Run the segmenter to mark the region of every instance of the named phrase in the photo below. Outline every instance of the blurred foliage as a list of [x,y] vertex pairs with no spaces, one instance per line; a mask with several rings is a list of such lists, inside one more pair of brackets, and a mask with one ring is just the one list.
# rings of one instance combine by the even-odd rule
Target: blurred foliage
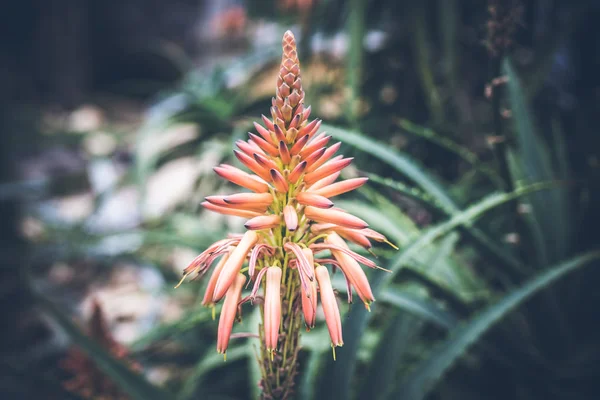
[[[579,70],[584,87],[590,71],[575,63],[573,53],[594,51],[578,45],[578,24],[591,25],[586,13],[600,13],[591,1],[484,2],[467,0],[408,2],[351,0],[296,1],[275,7],[248,0],[248,18],[278,20],[276,38],[291,24],[302,33],[302,49],[316,51],[300,54],[307,98],[315,116],[325,119],[324,130],[343,143],[342,152],[355,157],[354,168],[346,174],[365,174],[372,179],[357,195],[336,202],[386,235],[400,248],[397,252],[377,245],[378,264],[392,272],[368,271],[377,300],[370,313],[360,306],[342,307],[345,344],[333,361],[324,323],[302,337],[298,399],[364,399],[595,399],[600,392],[600,326],[596,311],[600,256],[595,218],[600,197],[598,157],[598,80],[590,82],[596,92],[575,85],[572,76]],[[43,232],[32,241],[27,271],[37,305],[132,399],[257,398],[256,342],[252,337],[233,340],[225,362],[214,350],[216,325],[209,310],[200,307],[202,280],[171,290],[181,277],[170,256],[175,248],[199,252],[239,221],[213,219],[198,206],[205,194],[232,189],[216,179],[210,168],[220,162],[236,163],[231,146],[268,110],[279,54],[278,39],[269,44],[248,47],[247,53],[210,69],[190,70],[176,87],[162,92],[146,113],[134,140],[124,144],[118,128],[107,133],[130,152],[124,173],[94,194],[92,217],[66,225],[33,204],[57,195],[54,188],[66,177],[0,184],[0,198],[26,199],[26,213],[44,222]],[[165,364],[174,372],[161,389],[130,370],[82,332],[68,319],[69,302],[56,293],[48,293],[36,278],[51,261],[96,263],[108,271],[123,259],[154,269],[164,281],[155,295],[177,299],[185,310],[174,320],[156,323],[130,347],[134,356],[146,369]],[[193,160],[192,188],[174,204],[157,213],[150,183],[157,174],[180,160]],[[131,186],[138,191],[135,221],[127,228],[99,228],[94,216],[118,193]],[[85,135],[54,134],[47,142],[83,147]],[[258,312],[247,312],[236,332],[256,332]],[[490,7],[504,8],[515,20],[496,18]],[[88,162],[114,161],[113,153],[92,157]],[[333,48],[334,35],[343,38],[343,52]],[[339,275],[333,280],[342,297],[346,289]],[[311,5],[297,15],[291,10],[306,3]],[[513,25],[490,31],[494,23]],[[178,127],[194,128],[180,135]]]

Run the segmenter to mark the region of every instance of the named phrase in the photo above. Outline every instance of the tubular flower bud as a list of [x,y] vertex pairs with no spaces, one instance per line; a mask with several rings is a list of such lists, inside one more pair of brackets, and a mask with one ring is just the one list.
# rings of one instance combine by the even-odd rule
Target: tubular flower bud
[[318,266],[315,270],[321,296],[321,301],[328,329],[333,347],[339,346],[343,346],[341,320],[339,310],[327,268],[323,266]]
[[305,214],[308,218],[318,222],[331,223],[344,227],[355,229],[363,229],[368,227],[367,223],[359,218],[338,209],[332,209],[326,210],[308,205],[305,209]]
[[[373,240],[390,244],[384,236],[370,229],[365,221],[335,206],[330,198],[357,189],[366,182],[366,178],[357,178],[336,182],[342,172],[353,160],[337,154],[341,143],[329,145],[331,137],[320,131],[321,121],[317,119],[309,120],[311,108],[306,106],[295,39],[288,30],[282,40],[283,54],[276,82],[276,90],[268,116],[263,115],[247,139],[237,141],[234,155],[250,172],[225,164],[215,167],[214,171],[221,177],[249,191],[227,195],[208,196],[202,204],[207,210],[245,218],[246,232],[217,241],[192,261],[183,271],[183,280],[192,273],[200,277],[210,273],[202,304],[211,307],[225,298],[219,319],[217,349],[222,354],[228,346],[235,317],[240,306],[247,301],[262,307],[263,322],[260,326],[262,388],[266,398],[290,398],[297,369],[299,334],[303,317],[307,330],[315,326],[319,293],[333,348],[343,344],[340,312],[326,265],[341,269],[347,281],[349,302],[354,289],[367,306],[374,300],[368,281],[360,265],[379,269],[373,261],[349,249],[343,238],[369,249]],[[332,258],[315,260],[315,253],[331,250]],[[252,283],[251,293],[240,300],[245,282]],[[281,356],[274,357],[274,351],[281,352]]]
[[226,295],[219,321],[217,345],[217,351],[222,354],[226,352],[229,342],[234,321],[237,313],[238,305],[243,287],[246,280],[246,276],[242,274],[237,274],[234,278],[234,282],[229,288]]
[[[308,285],[308,289],[301,286],[301,291],[302,309],[307,330],[314,328],[316,319],[317,301],[317,288],[316,281],[312,280]],[[308,261],[310,266],[314,271],[314,257],[312,251],[308,249],[303,249],[303,252]]]
[[269,188],[268,184],[259,179],[236,168],[231,166],[225,167],[214,167],[214,171],[220,176],[232,182],[233,183],[258,193],[268,192]]
[[[371,302],[375,300],[368,280],[364,272],[356,260],[349,255],[342,252],[332,249],[331,252],[338,262],[340,267],[348,280],[355,289],[368,310]],[[345,242],[340,236],[335,233],[330,233],[325,240],[326,243],[333,244],[341,247],[348,248],[347,244]]]
[[295,207],[291,205],[286,205],[283,210],[283,214],[285,223],[287,228],[290,232],[295,232],[298,226],[298,216]]
[[331,184],[319,189],[310,191],[316,194],[326,197],[333,197],[356,189],[360,187],[367,182],[368,178],[354,178]]
[[303,205],[308,205],[313,206],[319,208],[329,208],[333,207],[334,203],[330,201],[330,200],[323,196],[308,192],[300,192],[296,198],[298,202]]
[[230,253],[233,249],[231,246],[228,253],[225,254],[214,269],[207,286],[203,300],[201,305],[208,306],[213,305],[213,295],[216,284],[225,263],[229,257]]
[[257,242],[259,237],[255,231],[247,231],[240,242],[231,253],[223,268],[223,269],[216,283],[213,298],[213,302],[218,302],[225,294],[237,276],[245,260],[248,253]]
[[246,222],[244,226],[248,229],[252,230],[256,230],[271,229],[277,227],[281,222],[281,217],[278,215],[262,215],[255,217]]
[[281,314],[281,284],[282,270],[278,267],[268,267],[266,275],[266,285],[264,307],[264,317],[265,339],[265,343],[267,350],[271,352],[277,349],[277,345],[279,333]]

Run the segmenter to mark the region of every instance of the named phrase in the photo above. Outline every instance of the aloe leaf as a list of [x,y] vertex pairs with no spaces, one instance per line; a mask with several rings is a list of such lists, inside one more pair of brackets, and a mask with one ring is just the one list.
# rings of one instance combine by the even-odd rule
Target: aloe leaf
[[438,19],[440,27],[444,67],[447,79],[452,90],[457,90],[459,83],[458,71],[459,61],[459,28],[461,21],[460,3],[456,0],[446,0],[438,3],[439,14]]
[[[434,241],[462,225],[472,225],[475,220],[490,210],[498,206],[534,191],[549,188],[552,184],[537,184],[522,188],[510,193],[499,193],[491,195],[476,203],[463,211],[456,213],[448,220],[429,229],[405,246],[399,254],[393,259],[390,268],[392,273],[371,274],[371,286],[376,298],[379,294],[381,287],[390,282],[403,266],[414,256],[418,256],[422,249]],[[345,333],[344,342],[344,347],[338,350],[338,362],[329,361],[319,387],[319,398],[350,399],[350,386],[356,363],[356,356],[360,342],[371,316],[363,307],[353,307],[342,324]],[[334,390],[328,382],[338,382]]]
[[[417,184],[426,193],[432,197],[449,216],[459,211],[458,207],[441,185],[434,177],[424,172],[424,167],[408,156],[392,149],[388,146],[362,134],[328,125],[323,126],[333,136],[385,162]],[[497,261],[508,267],[515,274],[521,274],[524,266],[475,226],[466,226],[465,230],[475,243]]]
[[211,319],[212,313],[210,309],[203,307],[200,309],[192,310],[186,313],[184,317],[177,321],[167,324],[157,326],[151,330],[135,342],[132,346],[133,349],[141,349],[158,341],[170,338],[176,335],[181,335],[190,330]]
[[594,261],[600,260],[600,251],[593,251],[578,256],[557,265],[553,266],[542,272],[522,286],[506,295],[498,302],[488,307],[480,314],[455,332],[451,337],[432,352],[432,356],[424,361],[410,374],[404,379],[395,392],[390,398],[400,398],[410,400],[422,400],[432,390],[443,375],[464,353],[498,322],[538,292],[554,283],[568,274]]
[[350,39],[350,43],[347,61],[347,72],[346,79],[350,94],[347,119],[357,125],[357,113],[361,91],[363,72],[364,44],[366,11],[367,0],[350,0],[349,9],[348,28]]
[[425,300],[411,294],[402,292],[399,288],[390,287],[385,289],[378,295],[377,300],[384,302],[399,308],[421,319],[432,323],[439,327],[449,330],[453,328],[457,323],[458,319],[454,314],[441,308],[430,301]]
[[423,326],[423,322],[414,316],[403,313],[399,313],[392,321],[385,331],[376,350],[367,375],[357,398],[360,399],[372,399],[376,400],[386,398],[387,394],[395,387],[396,375],[398,367],[406,351],[410,349],[412,342]]
[[[532,183],[557,179],[553,168],[551,152],[546,142],[540,137],[527,100],[523,88],[521,81],[510,60],[506,59],[503,64],[503,69],[508,77],[508,95],[512,111],[517,147],[512,153],[513,169],[517,179],[522,179],[528,183]],[[538,235],[537,244],[538,262],[542,265],[559,260],[567,255],[570,222],[568,216],[569,205],[566,188],[556,188],[548,193],[528,195],[528,200],[532,206],[531,212],[527,215],[534,234]]]
[[474,152],[446,137],[440,135],[431,129],[420,126],[402,118],[399,122],[400,127],[411,133],[427,140],[455,154],[469,164],[473,166],[474,169],[484,175],[499,188],[503,187],[503,182],[501,177],[495,171],[484,164]]
[[122,362],[112,357],[108,351],[103,348],[83,333],[53,304],[48,300],[38,295],[37,298],[38,303],[49,316],[58,323],[71,338],[76,345],[83,350],[90,359],[94,361],[98,368],[114,381],[122,390],[134,399],[139,400],[156,400],[171,399],[174,397],[162,389],[151,384],[145,379],[125,366]]
[[357,353],[365,330],[369,320],[367,314],[371,314],[365,308],[360,307],[352,307],[350,311],[346,314],[345,321],[343,320],[344,346],[336,349],[337,359],[330,358],[324,363],[323,372],[320,377],[316,394],[315,399],[319,399],[346,400],[351,398],[351,394],[353,387],[353,376],[357,361]]
[[385,276],[386,280],[391,280],[403,265],[421,249],[441,237],[462,225],[468,226],[473,224],[475,220],[494,208],[523,196],[534,192],[552,187],[552,184],[544,183],[540,183],[520,188],[510,193],[499,193],[493,194],[481,200],[463,211],[454,214],[450,219],[427,230],[421,236],[405,247],[402,251],[392,262],[390,269],[393,271]]
[[388,145],[359,133],[325,124],[321,127],[334,137],[365,152],[370,154],[382,161],[388,164],[414,182],[426,192],[435,198],[445,207],[449,209],[458,209],[454,202],[448,195],[441,184],[437,179],[425,172],[425,168],[406,154],[401,153],[394,150]]
[[443,208],[445,207],[433,197],[424,192],[418,188],[412,187],[401,182],[395,181],[389,178],[384,178],[377,175],[369,173],[367,176],[369,180],[376,183],[387,187],[393,190],[417,201],[429,209],[446,214],[449,211]]
[[429,111],[436,124],[442,124],[445,118],[443,102],[439,91],[436,85],[433,68],[433,63],[435,62],[432,41],[429,32],[427,3],[423,2],[413,3],[413,16],[412,14],[413,30],[412,35],[415,55],[416,68],[418,72],[424,94],[427,100]]
[[[192,400],[198,391],[204,375],[208,372],[219,367],[228,366],[225,363],[223,354],[212,352],[204,357],[203,357],[194,369],[192,373],[185,381],[176,398],[179,400]],[[228,349],[227,354],[227,362],[230,363],[234,361],[249,357],[250,355],[248,346],[237,347]]]

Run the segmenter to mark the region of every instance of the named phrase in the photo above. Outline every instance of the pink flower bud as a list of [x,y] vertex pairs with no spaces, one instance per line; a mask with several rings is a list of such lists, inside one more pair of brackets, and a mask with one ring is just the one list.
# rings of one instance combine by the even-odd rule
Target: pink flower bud
[[315,270],[316,277],[319,285],[321,300],[326,321],[332,344],[332,346],[342,346],[343,344],[341,320],[337,303],[330,280],[329,273],[326,267],[320,265]]
[[277,349],[277,344],[278,340],[281,316],[281,284],[282,270],[278,267],[269,267],[266,274],[266,284],[264,306],[264,318],[265,340],[265,344],[268,351],[273,351]]
[[255,231],[247,231],[243,236],[240,242],[231,253],[228,260],[226,262],[215,286],[213,297],[213,302],[218,302],[225,294],[234,281],[242,266],[250,249],[257,243],[259,237]]
[[226,295],[219,320],[217,344],[217,351],[220,353],[225,353],[227,349],[230,338],[233,325],[237,313],[238,303],[241,297],[241,293],[246,279],[245,275],[237,273],[232,284],[229,288]]

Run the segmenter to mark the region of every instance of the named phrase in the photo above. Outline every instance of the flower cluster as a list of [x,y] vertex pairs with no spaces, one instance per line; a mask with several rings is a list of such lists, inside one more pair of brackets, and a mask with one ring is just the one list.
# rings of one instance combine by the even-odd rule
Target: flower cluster
[[[191,262],[184,272],[184,276],[194,273],[202,276],[211,271],[203,302],[208,307],[224,299],[219,321],[217,351],[226,352],[239,305],[243,302],[256,300],[263,283],[263,328],[260,333],[266,357],[273,361],[274,354],[281,353],[283,367],[287,359],[293,359],[299,327],[294,316],[302,313],[307,330],[315,326],[318,296],[321,302],[333,347],[343,345],[340,315],[327,266],[342,271],[347,281],[349,302],[354,289],[367,308],[374,299],[368,280],[360,264],[376,269],[375,263],[350,249],[346,241],[371,249],[371,240],[389,243],[385,237],[369,228],[365,221],[333,205],[331,198],[356,189],[366,182],[367,178],[356,178],[337,181],[341,171],[353,160],[336,154],[342,143],[328,145],[332,137],[318,131],[322,122],[317,119],[309,121],[310,107],[304,107],[304,97],[294,35],[288,31],[283,38],[283,56],[271,109],[271,118],[262,115],[262,124],[255,123],[255,133],[249,133],[249,140],[236,142],[235,156],[251,173],[226,164],[213,168],[218,175],[250,191],[224,196],[209,196],[202,205],[207,209],[224,214],[247,218],[244,235],[232,235],[215,243]],[[242,290],[248,279],[254,282],[251,294],[242,299]],[[281,341],[294,341],[281,346]]]

